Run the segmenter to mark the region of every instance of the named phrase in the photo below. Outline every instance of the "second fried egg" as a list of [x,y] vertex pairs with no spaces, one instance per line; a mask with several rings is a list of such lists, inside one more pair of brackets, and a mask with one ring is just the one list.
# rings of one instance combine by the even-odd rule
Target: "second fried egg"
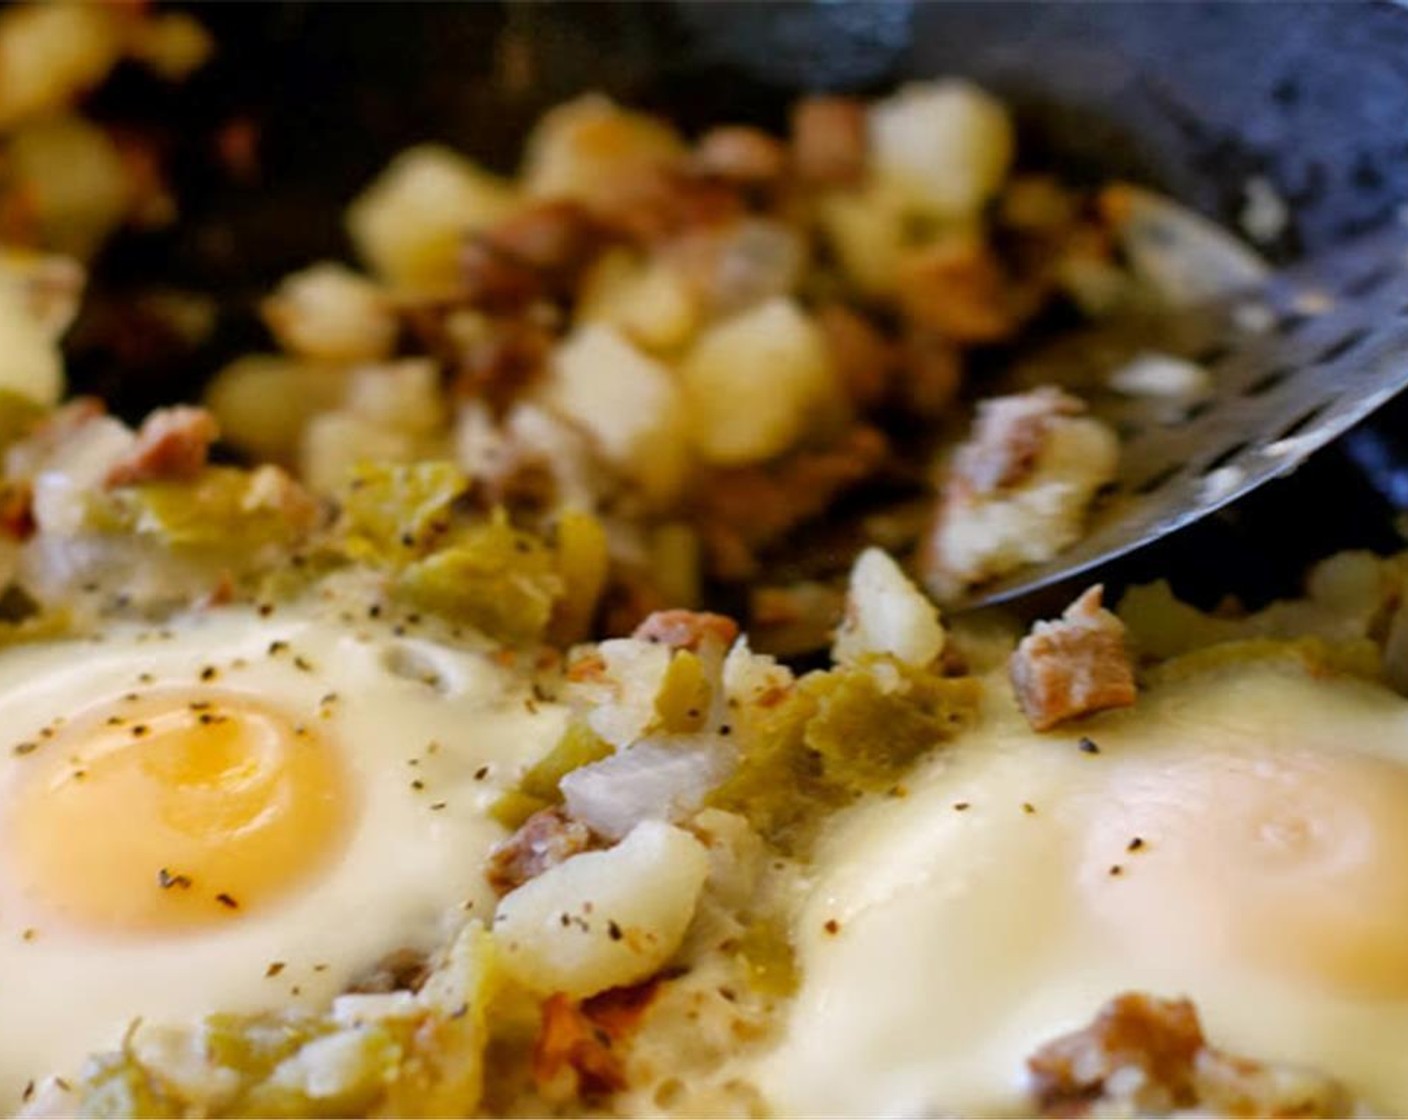
[[798,928],[804,982],[781,1047],[766,1063],[761,1080],[779,1111],[804,1114],[1017,1114],[1029,1108],[1024,1060],[1044,1042],[1084,1025],[1109,998],[1128,989],[1194,1000],[1213,1044],[1258,1060],[1298,1065],[1336,1076],[1355,1095],[1392,1114],[1408,1109],[1408,1073],[1398,1057],[1408,1036],[1408,702],[1363,680],[1312,675],[1290,660],[1234,664],[1153,689],[1131,711],[1104,715],[1071,732],[1035,736],[1020,719],[1002,682],[994,682],[988,718],[912,784],[909,796],[865,808],[832,837]]

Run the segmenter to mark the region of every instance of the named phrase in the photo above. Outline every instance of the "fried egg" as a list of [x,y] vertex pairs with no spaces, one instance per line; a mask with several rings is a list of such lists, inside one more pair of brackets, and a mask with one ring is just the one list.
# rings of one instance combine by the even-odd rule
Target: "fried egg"
[[1331,1074],[1367,1103],[1392,1115],[1408,1108],[1408,858],[1408,701],[1367,681],[1312,676],[1292,662],[1243,663],[1153,689],[1131,711],[1104,715],[1070,731],[1036,736],[1024,726],[1003,680],[992,681],[986,719],[910,784],[907,796],[870,805],[839,826],[820,852],[818,878],[797,922],[803,981],[781,1044],[763,1063],[759,1079],[779,1113],[860,1115],[1019,1114],[1028,1109],[1024,1061],[1042,1042],[1085,1025],[1107,999],[1131,988],[1195,1001],[1212,1044],[1258,1060],[1291,1063]]
[[113,626],[97,638],[11,648],[0,656],[0,810],[0,1109],[12,1111],[32,1080],[77,1069],[86,1054],[118,1045],[131,1021],[184,1022],[212,1013],[322,1005],[393,950],[435,948],[466,913],[491,912],[494,898],[481,877],[482,856],[503,833],[485,809],[521,768],[558,738],[566,717],[553,705],[537,703],[493,657],[315,613],[222,608],[156,630]]

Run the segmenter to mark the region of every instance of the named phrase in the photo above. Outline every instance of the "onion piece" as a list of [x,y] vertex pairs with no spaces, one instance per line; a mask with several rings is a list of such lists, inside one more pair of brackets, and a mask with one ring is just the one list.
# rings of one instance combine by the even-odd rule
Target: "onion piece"
[[648,820],[680,821],[698,811],[707,795],[728,776],[736,763],[736,752],[723,737],[704,735],[689,735],[647,738],[600,761],[575,769],[562,779],[561,788],[569,814],[612,841],[625,836],[638,823]]
[[1270,273],[1269,267],[1260,256],[1212,220],[1156,192],[1119,182],[1103,190],[1099,205],[1114,231],[1136,277],[1167,307],[1184,307],[1212,300],[1259,285]]

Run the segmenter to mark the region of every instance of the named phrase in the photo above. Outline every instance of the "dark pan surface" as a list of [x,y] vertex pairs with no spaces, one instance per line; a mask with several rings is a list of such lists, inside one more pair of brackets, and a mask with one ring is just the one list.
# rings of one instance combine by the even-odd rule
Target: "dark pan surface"
[[[320,256],[346,254],[340,216],[347,201],[395,151],[421,140],[443,140],[508,171],[527,128],[545,107],[587,89],[601,89],[694,126],[725,118],[780,125],[793,96],[814,89],[877,91],[908,79],[953,73],[975,77],[1011,102],[1022,124],[1024,157],[1090,180],[1117,175],[1152,183],[1233,226],[1245,204],[1247,179],[1264,176],[1293,207],[1291,225],[1267,251],[1284,260],[1396,218],[1408,197],[1408,11],[1387,3],[1100,5],[850,3],[681,3],[356,4],[324,3],[202,5],[196,10],[222,44],[219,58],[176,95],[132,74],[101,98],[98,112],[151,120],[173,153],[184,219],[171,231],[127,239],[112,248],[99,283],[116,294],[155,280],[214,293],[227,308],[213,342],[199,353],[146,353],[140,363],[106,345],[79,349],[77,379],[137,413],[161,399],[191,395],[226,354],[259,341],[247,303],[281,274]],[[1408,411],[1400,407],[1282,482],[1192,534],[1124,566],[1121,577],[1173,572],[1182,590],[1207,600],[1229,590],[1254,600],[1292,590],[1306,561],[1343,546],[1398,547],[1392,512],[1408,497],[1408,476],[1397,471],[1408,447]],[[214,160],[215,135],[233,120],[251,120],[260,135],[258,175],[241,182]]]

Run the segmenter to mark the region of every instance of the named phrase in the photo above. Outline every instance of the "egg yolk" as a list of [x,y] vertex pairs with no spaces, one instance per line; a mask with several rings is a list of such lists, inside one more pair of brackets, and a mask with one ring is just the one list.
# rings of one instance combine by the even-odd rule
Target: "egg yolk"
[[1116,771],[1087,827],[1081,883],[1096,913],[1122,931],[1128,943],[1160,960],[1187,960],[1272,971],[1295,982],[1351,996],[1408,996],[1408,769],[1371,755],[1291,748],[1284,750],[1163,753]]
[[337,751],[313,726],[301,726],[257,698],[235,693],[170,694],[126,698],[71,720],[35,741],[21,762],[17,787],[9,791],[6,848],[13,878],[29,904],[72,926],[98,932],[193,931],[233,920],[287,896],[337,856],[348,836],[352,817],[350,787]]

